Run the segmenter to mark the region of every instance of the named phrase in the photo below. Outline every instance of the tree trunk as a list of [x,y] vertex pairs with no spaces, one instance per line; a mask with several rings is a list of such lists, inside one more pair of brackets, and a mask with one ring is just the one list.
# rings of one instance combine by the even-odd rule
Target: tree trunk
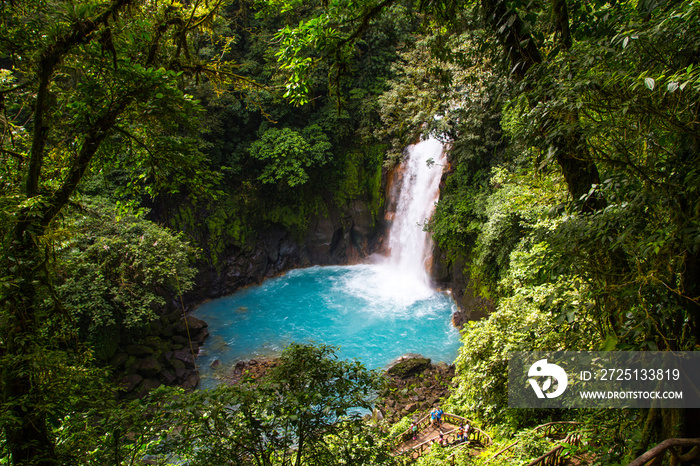
[[[570,134],[561,138],[556,149],[556,157],[566,182],[568,191],[576,203],[584,197],[581,207],[582,212],[593,212],[606,206],[606,200],[598,193],[587,196],[592,186],[601,183],[597,167],[587,156],[585,142],[581,133],[580,128],[577,124]],[[578,114],[573,114],[571,118],[578,120]]]
[[14,465],[32,465],[47,466],[57,464],[54,445],[47,428],[45,411],[41,405],[46,402],[37,390],[36,381],[32,377],[32,357],[40,338],[36,331],[39,325],[36,321],[37,284],[41,279],[42,253],[36,241],[32,226],[25,215],[25,221],[20,221],[16,227],[14,235],[14,247],[9,248],[7,256],[13,258],[12,264],[18,271],[13,285],[3,299],[3,313],[4,317],[2,338],[4,358],[2,370],[3,403],[8,407],[14,422],[6,423],[6,439]]
[[558,33],[560,43],[564,49],[570,49],[573,43],[570,32],[568,8],[566,0],[553,0],[553,13],[555,21],[555,26]]
[[38,298],[41,284],[48,284],[49,279],[45,271],[45,259],[40,240],[55,217],[67,204],[97,151],[118,117],[133,99],[131,95],[126,95],[97,120],[86,136],[79,152],[59,189],[53,192],[40,207],[28,207],[19,212],[19,221],[14,226],[12,246],[8,248],[5,260],[17,270],[14,274],[15,281],[1,302],[4,317],[2,338],[5,361],[2,372],[3,403],[8,406],[16,422],[7,426],[7,442],[15,465],[52,465],[57,464],[53,440],[49,436],[43,397],[32,376],[32,358],[45,336],[39,334],[42,323],[38,317],[40,302]]
[[[513,75],[518,81],[522,81],[528,71],[534,66],[542,63],[542,56],[532,36],[528,31],[525,24],[515,10],[509,8],[505,0],[482,0],[482,7],[486,21],[500,41],[508,57]],[[588,193],[593,185],[600,182],[599,174],[596,166],[589,158],[585,148],[585,142],[578,123],[578,116],[575,112],[559,118],[571,120],[574,129],[569,134],[557,139],[555,148],[557,161],[563,173],[569,192],[576,202]],[[571,46],[566,0],[555,0],[557,28],[560,32],[565,49]],[[586,199],[581,207],[584,212],[591,212],[605,207],[605,200],[597,194]]]

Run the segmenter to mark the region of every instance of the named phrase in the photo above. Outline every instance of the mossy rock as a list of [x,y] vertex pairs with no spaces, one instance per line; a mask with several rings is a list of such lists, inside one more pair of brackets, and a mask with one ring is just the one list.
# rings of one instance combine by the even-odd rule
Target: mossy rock
[[137,372],[139,363],[140,363],[140,360],[133,356],[129,356],[124,364],[125,370],[124,368],[125,373],[129,374],[133,374]]
[[118,350],[120,337],[120,330],[115,326],[106,326],[97,328],[93,337],[95,342],[94,347],[96,359],[101,362],[105,362],[108,361],[114,357]]
[[161,372],[162,368],[160,364],[155,357],[151,356],[142,360],[139,364],[138,369],[138,373],[147,378],[153,378],[157,376]]
[[387,374],[393,377],[396,377],[404,379],[418,374],[423,372],[430,367],[431,359],[420,357],[413,357],[411,358],[401,360],[387,370]]
[[127,345],[124,351],[131,356],[138,357],[142,357],[149,356],[154,354],[154,350],[148,346],[140,344]]
[[185,370],[185,363],[179,359],[175,359],[173,358],[168,361],[173,368],[177,370],[179,369],[184,370]]

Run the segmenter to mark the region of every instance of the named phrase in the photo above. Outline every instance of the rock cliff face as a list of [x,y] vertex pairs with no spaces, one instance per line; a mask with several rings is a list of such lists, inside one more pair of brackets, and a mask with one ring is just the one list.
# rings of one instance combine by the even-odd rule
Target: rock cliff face
[[219,263],[217,267],[205,265],[201,265],[195,280],[195,287],[184,296],[186,304],[188,308],[207,300],[216,298],[230,294],[243,287],[260,282],[265,278],[273,276],[291,268],[301,266],[303,262],[303,247],[293,241],[289,234],[281,229],[275,229],[268,232],[257,240],[253,248],[245,249],[234,246],[229,247],[219,258]]
[[453,324],[460,329],[469,321],[479,320],[494,311],[494,305],[491,300],[478,296],[475,290],[477,284],[469,275],[464,257],[456,260],[448,260],[446,254],[435,247],[432,276],[437,286],[446,290],[450,290],[458,308],[452,318]]
[[[270,228],[259,236],[250,248],[231,246],[219,256],[217,267],[201,265],[194,288],[183,297],[186,311],[204,301],[228,295],[243,287],[255,284],[294,268],[316,265],[349,264],[354,263],[384,248],[383,237],[393,216],[396,194],[390,191],[385,202],[386,212],[371,212],[367,204],[360,200],[353,201],[342,207],[328,207],[324,214],[317,214],[309,219],[309,227],[304,239],[296,239],[280,226]],[[125,374],[122,380],[123,393],[129,396],[142,395],[161,384],[172,385],[176,384],[193,389],[199,383],[188,341],[193,340],[194,355],[208,335],[205,322],[193,322],[196,328],[189,338],[182,331],[184,323],[180,301],[173,300],[169,313],[158,321],[138,355],[137,347],[121,351],[113,362]],[[453,317],[453,322],[458,328],[470,320],[477,320],[492,310],[493,303],[475,295],[473,281],[465,272],[465,260],[448,261],[445,254],[435,249],[432,275],[438,287],[451,290],[459,309]],[[389,173],[387,178],[401,178],[401,173]],[[399,183],[386,183],[388,190]]]
[[150,391],[162,385],[178,385],[186,389],[194,389],[199,381],[195,363],[195,357],[200,347],[209,335],[206,322],[190,316],[184,318],[181,310],[176,310],[165,314],[151,323],[149,335],[136,344],[130,344],[119,349],[109,364],[120,373],[117,381],[120,388],[119,393],[123,398],[143,397]]
[[347,264],[356,262],[379,249],[383,225],[374,219],[372,213],[362,201],[354,201],[344,208],[329,207],[327,215],[316,214],[309,221],[309,230],[302,242],[294,240],[290,234],[281,227],[273,228],[260,235],[252,248],[246,249],[234,246],[225,251],[219,259],[220,263],[219,267],[202,267],[195,281],[195,288],[185,295],[185,300],[188,307],[212,299],[230,294],[243,287],[259,283],[264,279],[278,275],[290,269],[315,265],[324,265]]
[[[477,295],[476,290],[478,285],[469,274],[467,265],[469,258],[462,256],[452,259],[448,258],[448,254],[436,245],[434,245],[431,276],[437,287],[446,290],[450,290],[458,308],[452,319],[454,325],[460,329],[469,321],[480,320],[495,310],[494,303],[490,300]],[[441,181],[441,194],[446,180],[454,169],[449,163]]]
[[[231,246],[218,259],[218,267],[201,266],[193,289],[182,297],[186,312],[201,302],[230,294],[243,287],[255,284],[293,268],[316,265],[346,264],[356,262],[375,251],[379,246],[379,240],[383,227],[362,201],[355,201],[343,208],[329,208],[326,215],[316,215],[309,220],[309,229],[303,241],[296,241],[289,232],[280,227],[272,228],[260,236],[250,249]],[[152,324],[148,336],[137,343],[120,348],[110,363],[117,370],[121,396],[126,398],[141,397],[161,385],[178,385],[188,389],[194,389],[199,381],[194,357],[208,335],[206,323],[191,316],[184,317],[179,297],[171,297],[168,309]]]
[[305,242],[306,259],[313,265],[344,264],[356,262],[378,250],[380,246],[380,239],[384,226],[375,220],[365,204],[361,201],[355,199],[344,210],[334,209],[330,211],[328,216],[315,215],[311,220],[311,226]]

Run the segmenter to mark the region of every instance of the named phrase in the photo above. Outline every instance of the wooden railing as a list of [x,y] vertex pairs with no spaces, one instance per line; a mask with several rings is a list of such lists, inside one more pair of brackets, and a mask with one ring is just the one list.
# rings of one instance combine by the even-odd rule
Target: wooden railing
[[430,449],[434,443],[435,439],[431,439],[415,446],[408,450],[404,451],[399,454],[403,455],[407,455],[415,459],[421,456],[426,452],[430,450]]
[[[415,459],[422,455],[431,449],[433,445],[439,444],[438,442],[438,438],[433,438],[421,443],[402,453],[410,456]],[[462,440],[458,438],[459,429],[454,429],[444,432],[442,432],[443,436],[444,445],[441,445],[441,447],[449,446],[459,441],[461,444]]]
[[527,464],[527,466],[557,466],[563,462],[561,456],[564,450],[564,444],[575,445],[580,445],[582,437],[582,434],[578,433],[570,433],[557,445],[551,450],[538,458]]
[[470,433],[470,437],[480,444],[484,446],[490,446],[493,442],[492,438],[485,432],[478,428],[473,427]]
[[[461,445],[466,444],[486,446],[491,445],[493,441],[489,435],[473,425],[473,421],[466,418],[448,413],[443,413],[443,420],[449,424],[469,426],[465,433],[465,439],[459,438],[460,428],[455,428],[442,433],[444,446],[449,446],[457,444]],[[432,438],[405,451],[400,452],[401,455],[408,455],[415,459],[427,452],[439,440],[436,438]],[[430,416],[428,415],[416,422],[419,431],[430,426]],[[410,428],[396,437],[402,439],[410,438],[413,434]]]
[[[462,417],[448,413],[443,413],[443,420],[454,425],[469,425],[469,429],[465,440],[458,439],[459,431],[458,427],[442,433],[444,445],[455,449],[474,445],[488,446],[493,443],[491,437],[480,429],[474,426],[472,421]],[[581,444],[582,433],[569,433],[548,452],[532,461],[526,466],[556,466],[562,463],[562,456],[566,444],[577,445]],[[580,423],[573,421],[562,421],[560,422],[552,422],[538,426],[533,430],[549,437],[562,435],[567,431]],[[400,453],[416,459],[430,450],[437,442],[437,438],[432,438]],[[430,416],[428,415],[415,422],[419,430],[423,430],[430,425]],[[489,461],[515,446],[519,442],[514,442],[491,457]],[[412,433],[410,428],[398,436],[398,438],[411,438]],[[447,464],[455,465],[456,451],[447,458]]]
[[[443,418],[452,425],[461,425],[465,426],[469,425],[468,435],[466,440],[474,441],[484,446],[490,446],[493,442],[492,438],[486,433],[474,425],[474,422],[466,418],[456,415],[448,413],[444,413]],[[457,428],[450,432],[458,432]]]
[[[559,421],[557,422],[552,422],[537,426],[533,430],[536,432],[540,432],[549,437],[563,434],[572,427],[581,424],[575,421]],[[533,465],[540,464],[550,466],[553,457],[557,462],[560,457],[563,449],[563,443],[570,443],[566,440],[575,440],[579,445],[581,438],[581,434],[568,434],[563,441],[547,453],[529,464]],[[517,441],[510,444],[496,453],[487,460],[486,464],[520,443]],[[577,440],[575,436],[578,436]]]
[[[402,443],[411,439],[413,435],[412,426],[395,436],[392,441],[395,448]],[[418,432],[426,428],[430,425],[430,415],[426,415],[414,423],[416,424]]]
[[[442,417],[443,421],[447,422],[454,425],[467,425],[465,424],[473,425],[473,421],[466,418],[448,413],[443,413]],[[411,438],[413,435],[412,428],[409,428],[397,435],[393,440],[395,447]],[[417,429],[417,433],[431,426],[431,417],[429,413],[415,422]]]
[[550,437],[557,435],[562,435],[567,434],[571,427],[576,426],[580,424],[580,422],[574,421],[558,421],[556,422],[551,422],[537,426],[534,429],[535,432],[541,432]]
[[[453,447],[455,450],[464,448],[465,446],[469,446],[473,447],[477,445],[477,444],[485,447],[490,446],[493,442],[492,438],[486,433],[480,429],[470,425],[470,429],[468,433],[467,437],[464,442],[454,446]],[[447,458],[447,462],[453,466],[454,466],[457,451],[455,451]]]
[[[459,428],[455,428],[448,431],[442,432],[444,446],[456,449],[474,445],[488,446],[493,443],[492,438],[486,433],[473,425],[473,421],[460,416],[448,413],[443,413],[442,418],[444,422],[454,425],[469,425],[465,439],[459,439]],[[569,433],[548,452],[532,461],[526,466],[556,466],[562,463],[562,456],[566,444],[573,445],[580,445],[582,438],[582,433]],[[564,435],[569,429],[581,423],[573,421],[561,421],[559,422],[552,422],[535,427],[534,431],[549,437]],[[438,438],[432,438],[399,453],[401,455],[407,455],[415,459],[427,452],[438,442]],[[412,429],[410,428],[395,437],[394,441],[397,446],[413,437]],[[416,421],[417,433],[432,425],[429,414]],[[519,443],[514,442],[493,455],[488,461],[492,460]],[[453,452],[447,459],[447,463],[454,465],[457,452]]]

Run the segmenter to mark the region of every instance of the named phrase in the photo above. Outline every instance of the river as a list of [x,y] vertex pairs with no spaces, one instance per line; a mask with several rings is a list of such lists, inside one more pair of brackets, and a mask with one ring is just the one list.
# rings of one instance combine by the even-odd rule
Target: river
[[453,362],[459,347],[459,333],[451,324],[451,317],[457,308],[449,294],[432,289],[428,271],[433,250],[430,236],[422,226],[431,215],[439,195],[439,183],[445,158],[442,144],[434,138],[407,147],[407,155],[400,170],[402,174],[395,213],[388,237],[388,255],[370,257],[365,265],[314,267],[294,270],[228,296],[202,304],[194,312],[195,316],[208,322],[211,336],[203,347],[198,362],[203,387],[211,386],[217,378],[217,374],[241,360],[273,356],[291,342],[316,342],[338,347],[340,357],[360,359],[368,368],[381,368],[406,353],[419,353],[436,361]]

